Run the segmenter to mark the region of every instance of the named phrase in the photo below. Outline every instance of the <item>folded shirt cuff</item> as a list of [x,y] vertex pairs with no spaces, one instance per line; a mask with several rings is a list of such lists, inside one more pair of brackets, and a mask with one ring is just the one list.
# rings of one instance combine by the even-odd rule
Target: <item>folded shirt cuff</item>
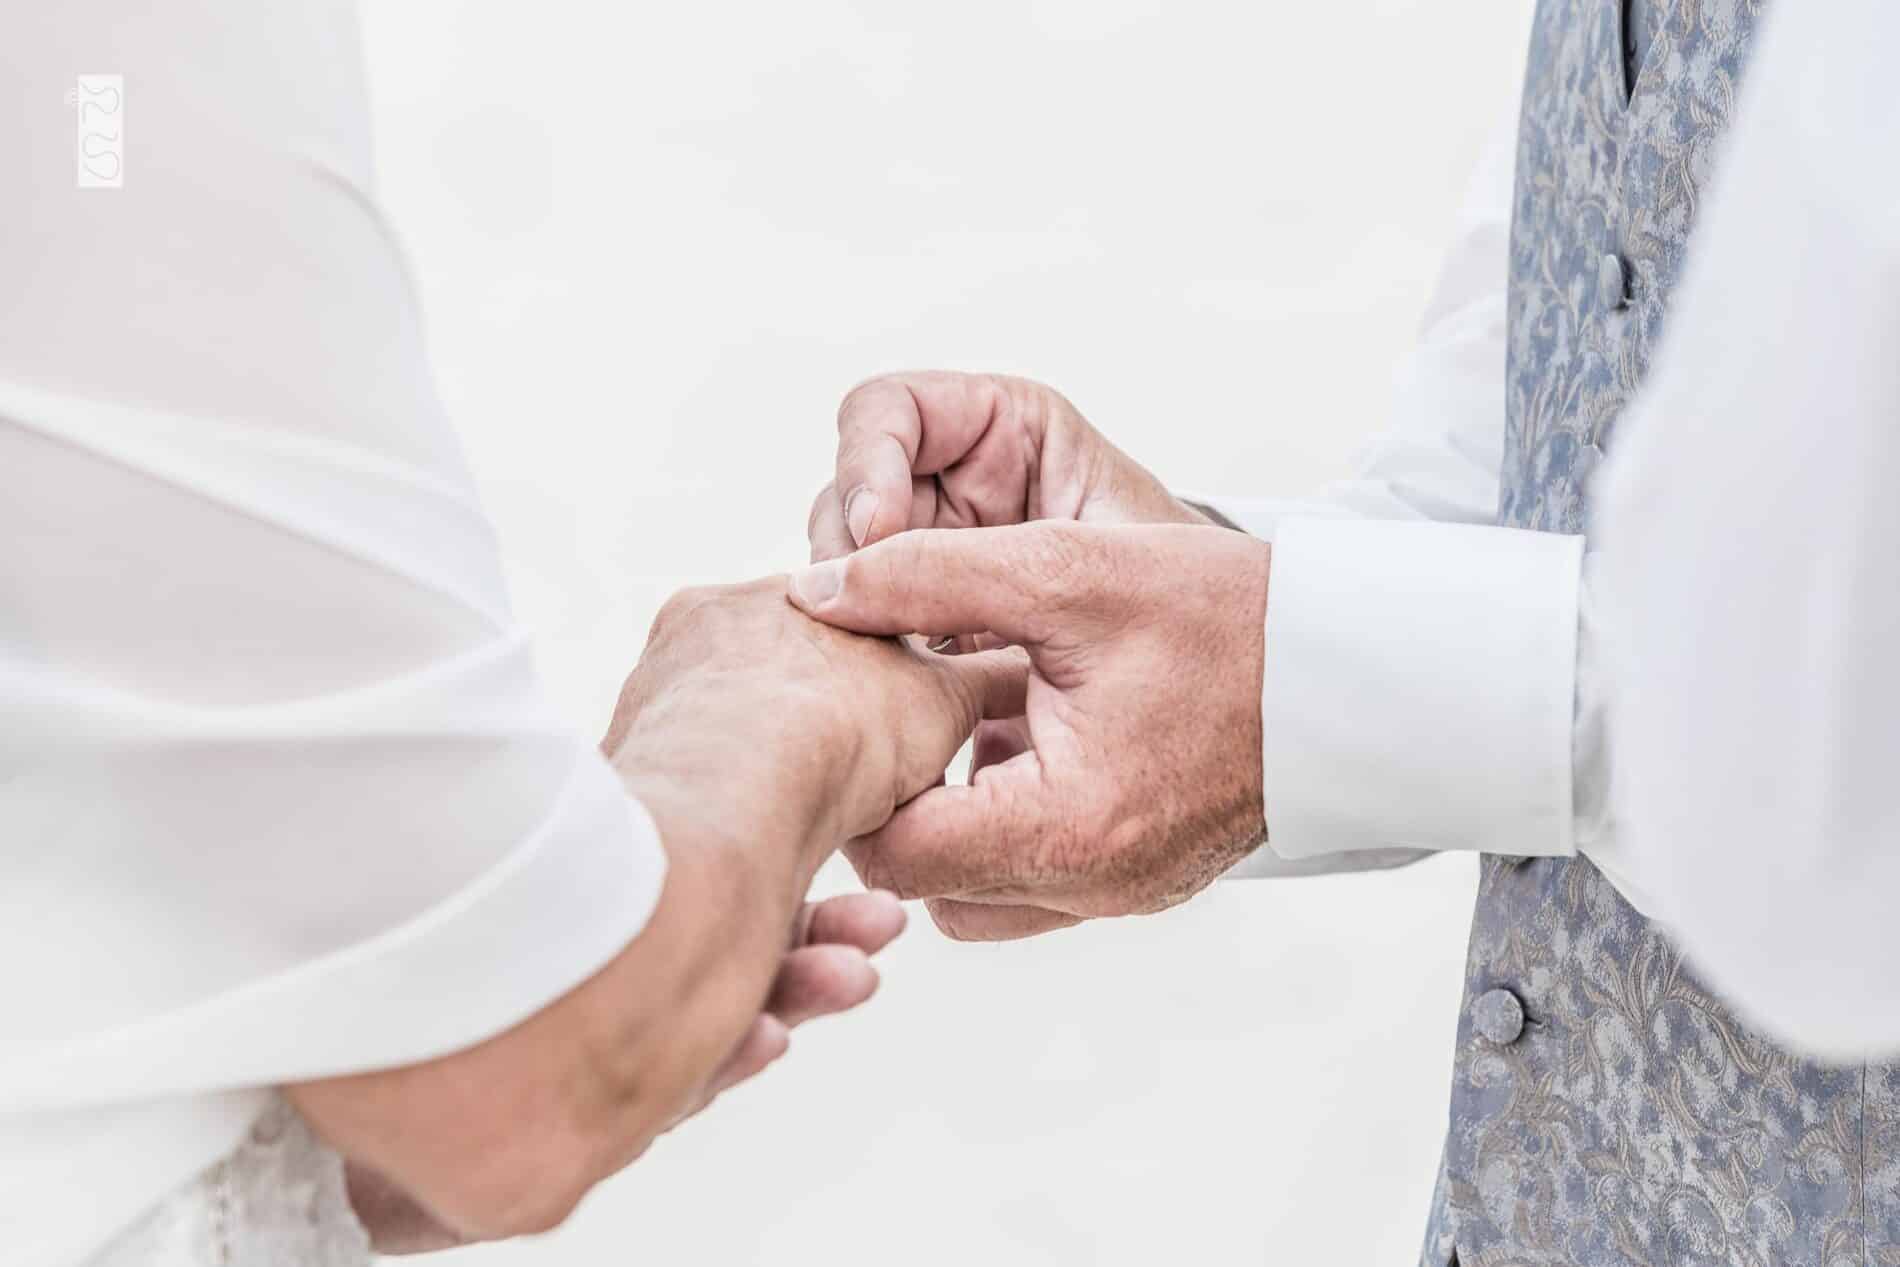
[[1575,852],[1572,747],[1582,538],[1485,526],[1293,516],[1274,516],[1263,682],[1263,789],[1271,850],[1286,861],[1364,850],[1473,850],[1518,855],[1567,855]]
[[1258,539],[1273,543],[1278,524],[1284,519],[1296,516],[1325,516],[1346,515],[1347,511],[1328,505],[1325,501],[1287,498],[1245,498],[1178,491],[1177,496],[1225,526],[1240,530]]

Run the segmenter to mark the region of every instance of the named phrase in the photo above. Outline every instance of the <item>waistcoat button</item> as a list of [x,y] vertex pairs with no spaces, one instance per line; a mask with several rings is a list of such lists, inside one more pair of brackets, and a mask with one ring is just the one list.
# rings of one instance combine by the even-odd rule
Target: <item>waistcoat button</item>
[[1525,1022],[1522,1006],[1516,995],[1507,988],[1494,988],[1478,998],[1472,1006],[1473,1027],[1480,1036],[1501,1047],[1513,1042],[1521,1035]]
[[1621,310],[1628,307],[1630,299],[1628,268],[1620,255],[1614,252],[1608,252],[1603,255],[1599,266],[1598,289],[1599,301],[1611,310]]

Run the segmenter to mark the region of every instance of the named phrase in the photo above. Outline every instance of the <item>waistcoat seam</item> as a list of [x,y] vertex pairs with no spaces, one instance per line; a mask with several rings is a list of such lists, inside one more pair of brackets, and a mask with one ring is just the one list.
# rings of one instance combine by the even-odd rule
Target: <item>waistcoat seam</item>
[[1857,1210],[1860,1238],[1860,1260],[1863,1267],[1869,1267],[1867,1226],[1868,1222],[1866,1125],[1868,1105],[1867,1096],[1867,1083],[1868,1065],[1863,1061],[1860,1067],[1859,1122],[1859,1164],[1857,1170]]

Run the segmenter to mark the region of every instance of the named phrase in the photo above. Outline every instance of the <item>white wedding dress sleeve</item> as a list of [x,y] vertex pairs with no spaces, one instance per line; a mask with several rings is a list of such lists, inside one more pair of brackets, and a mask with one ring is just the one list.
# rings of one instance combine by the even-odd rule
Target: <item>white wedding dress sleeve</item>
[[[111,0],[62,0],[10,12],[0,69],[16,108],[0,114],[9,231],[0,233],[0,905],[0,1254],[7,1267],[68,1267],[240,1143],[273,1085],[420,1062],[473,1045],[520,1022],[594,973],[638,935],[659,894],[666,862],[653,824],[594,745],[550,700],[506,593],[496,539],[434,386],[399,238],[377,202],[357,14],[348,0],[279,4],[194,0],[144,7]],[[85,185],[89,146],[75,130],[116,131],[123,160]]]

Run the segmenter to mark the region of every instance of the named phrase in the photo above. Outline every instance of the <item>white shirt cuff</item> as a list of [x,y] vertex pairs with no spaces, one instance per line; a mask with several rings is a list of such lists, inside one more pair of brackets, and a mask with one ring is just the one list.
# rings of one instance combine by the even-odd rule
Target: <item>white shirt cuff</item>
[[1473,850],[1519,855],[1567,855],[1575,852],[1572,763],[1581,538],[1483,526],[1291,516],[1276,522],[1266,624],[1263,693],[1263,788],[1272,849],[1287,861],[1358,850]]

